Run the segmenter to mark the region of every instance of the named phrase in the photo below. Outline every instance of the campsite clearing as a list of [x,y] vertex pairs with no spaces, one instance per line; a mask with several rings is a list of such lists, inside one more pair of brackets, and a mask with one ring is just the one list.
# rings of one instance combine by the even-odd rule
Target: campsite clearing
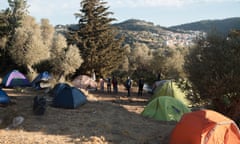
[[[55,108],[50,106],[52,97],[48,96],[43,90],[36,90],[29,88],[23,89],[4,89],[10,97],[12,102],[9,106],[2,108],[0,106],[1,117],[3,121],[0,132],[0,144],[28,144],[37,143],[60,144],[77,144],[108,143],[117,144],[124,143],[137,144],[141,143],[152,144],[163,144],[167,143],[170,134],[175,125],[175,122],[164,122],[158,121],[145,117],[140,114],[146,105],[150,95],[145,93],[143,97],[138,97],[136,88],[133,88],[132,94],[130,98],[126,97],[127,90],[120,88],[118,94],[97,91],[91,92],[85,92],[88,102],[84,105],[76,109],[71,109]],[[33,98],[37,95],[46,96],[48,102],[48,106],[44,115],[42,116],[38,116],[34,115],[32,110],[33,102]],[[20,116],[24,117],[24,122],[16,128],[10,128],[10,130],[5,129],[12,121],[15,116]]]

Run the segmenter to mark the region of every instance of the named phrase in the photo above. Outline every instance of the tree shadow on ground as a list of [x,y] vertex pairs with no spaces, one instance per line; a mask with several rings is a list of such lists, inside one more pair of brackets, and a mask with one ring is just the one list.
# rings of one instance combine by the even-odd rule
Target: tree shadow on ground
[[[32,109],[34,96],[39,94],[46,95],[43,93],[28,92],[26,91],[20,92],[8,90],[8,93],[11,98],[16,100],[16,104],[10,105],[6,107],[4,112],[13,114],[12,117],[20,115],[26,118],[22,125],[14,129],[15,130],[23,131],[28,133],[37,132],[41,132],[40,135],[63,136],[62,143],[82,143],[87,142],[92,143],[97,142],[114,143],[141,143],[162,144],[167,143],[166,139],[175,125],[175,123],[156,121],[152,119],[144,117],[135,111],[133,110],[129,110],[127,106],[143,106],[145,103],[147,98],[143,98],[138,102],[134,102],[134,95],[130,98],[133,102],[125,102],[130,100],[124,97],[122,101],[115,102],[106,100],[107,97],[112,97],[112,95],[100,94],[96,94],[97,101],[89,101],[84,105],[76,109],[69,109],[55,108],[48,105],[45,115],[39,116],[34,115]],[[51,97],[46,96],[50,105]],[[29,139],[26,135],[25,141]],[[17,144],[19,139],[15,138]],[[45,142],[40,139],[39,142]],[[36,139],[35,143],[39,141]],[[123,95],[123,91],[120,95]],[[53,140],[52,143],[55,143]],[[59,143],[57,140],[56,143]]]

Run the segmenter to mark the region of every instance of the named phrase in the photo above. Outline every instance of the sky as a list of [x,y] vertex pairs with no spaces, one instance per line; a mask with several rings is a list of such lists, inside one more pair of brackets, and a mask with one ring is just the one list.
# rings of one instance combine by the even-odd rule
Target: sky
[[[143,20],[154,23],[156,25],[164,26],[166,27],[194,22],[202,20],[216,20],[234,17],[240,17],[240,0],[102,0],[106,2],[109,9],[107,10],[114,13],[108,17],[116,18],[117,20],[113,23],[118,23],[130,19],[136,19]],[[47,18],[52,25],[63,24],[77,24],[79,20],[75,18],[74,13],[79,12],[81,0],[27,0],[29,14],[35,18],[39,22],[41,18]],[[0,11],[8,7],[7,0],[0,0]]]

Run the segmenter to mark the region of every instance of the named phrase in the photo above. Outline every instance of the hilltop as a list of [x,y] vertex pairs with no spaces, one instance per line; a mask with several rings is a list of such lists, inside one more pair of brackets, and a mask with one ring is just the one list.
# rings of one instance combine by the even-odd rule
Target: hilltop
[[175,29],[175,30],[179,29],[189,31],[189,30],[196,31],[202,31],[207,33],[212,31],[216,31],[221,33],[225,35],[227,35],[230,30],[235,29],[240,29],[240,17],[237,17],[233,18],[229,18],[218,20],[204,20],[196,22],[184,24],[173,26],[169,27],[169,29]]

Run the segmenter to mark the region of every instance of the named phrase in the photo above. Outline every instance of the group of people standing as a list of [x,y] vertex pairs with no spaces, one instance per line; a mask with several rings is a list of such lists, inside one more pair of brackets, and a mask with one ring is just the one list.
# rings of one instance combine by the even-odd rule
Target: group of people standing
[[[99,84],[100,82],[100,90],[103,91],[104,91],[104,84],[106,81],[107,85],[107,93],[111,93],[112,92],[112,88],[113,86],[113,91],[114,93],[118,93],[118,82],[117,78],[113,76],[112,78],[108,77],[105,81],[103,78],[100,78]],[[125,86],[127,90],[127,96],[130,97],[131,95],[132,81],[130,77],[128,77],[125,83]],[[138,96],[143,96],[143,91],[144,81],[142,76],[138,81]]]
[[[117,77],[116,79],[113,75],[112,80],[110,77],[106,79],[107,87],[107,92],[110,93],[112,92],[112,88],[113,86],[113,91],[114,93],[118,93],[118,82]],[[104,86],[105,80],[102,78],[100,78],[100,90],[103,91],[104,91]]]
[[[144,80],[142,76],[138,81],[138,96],[143,96],[143,94]],[[132,80],[130,78],[129,76],[126,82],[126,87],[128,92],[127,96],[130,97],[132,84]]]

